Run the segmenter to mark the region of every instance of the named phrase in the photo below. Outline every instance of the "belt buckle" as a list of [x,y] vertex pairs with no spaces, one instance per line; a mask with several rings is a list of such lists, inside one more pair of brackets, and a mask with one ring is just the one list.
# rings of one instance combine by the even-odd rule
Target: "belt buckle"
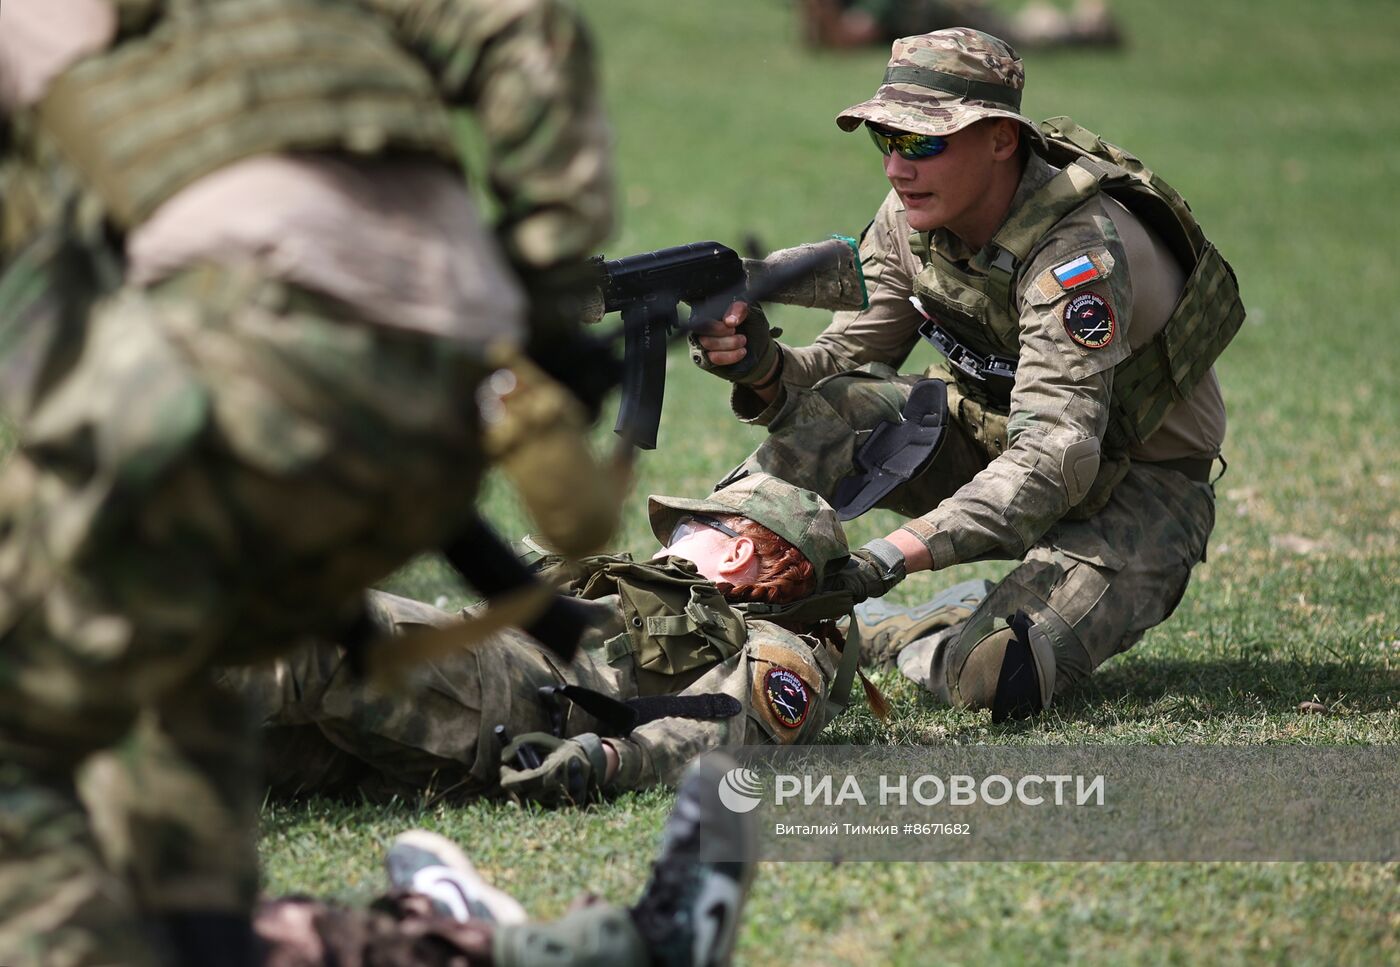
[[936,348],[952,366],[965,375],[979,382],[986,382],[982,370],[983,361],[976,354],[961,344],[931,318],[926,317],[926,321],[919,326],[919,334]]

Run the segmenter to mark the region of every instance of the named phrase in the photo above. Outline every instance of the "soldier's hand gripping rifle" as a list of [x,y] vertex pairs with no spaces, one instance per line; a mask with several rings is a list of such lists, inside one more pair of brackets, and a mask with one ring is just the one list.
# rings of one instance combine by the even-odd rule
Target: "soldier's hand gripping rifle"
[[[864,283],[853,241],[839,238],[774,252],[765,259],[742,259],[734,250],[714,241],[692,243],[614,260],[596,259],[601,273],[599,297],[585,321],[592,322],[613,311],[622,312],[624,353],[622,395],[615,430],[625,441],[641,449],[654,449],[664,397],[666,351],[671,339],[720,318],[733,301],[770,302],[835,310],[866,307]],[[686,322],[680,321],[679,306],[683,302],[693,307]]]

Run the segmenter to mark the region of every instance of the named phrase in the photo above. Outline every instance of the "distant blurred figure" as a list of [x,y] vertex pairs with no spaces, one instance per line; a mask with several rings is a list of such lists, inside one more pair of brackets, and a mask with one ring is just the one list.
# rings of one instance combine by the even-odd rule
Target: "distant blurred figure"
[[900,37],[956,26],[965,26],[999,36],[1021,50],[1079,46],[1118,47],[1123,41],[1119,26],[1103,0],[1077,0],[1069,13],[1042,0],[1033,0],[1011,17],[1004,16],[984,0],[799,0],[805,39],[810,46],[843,49],[890,43]]

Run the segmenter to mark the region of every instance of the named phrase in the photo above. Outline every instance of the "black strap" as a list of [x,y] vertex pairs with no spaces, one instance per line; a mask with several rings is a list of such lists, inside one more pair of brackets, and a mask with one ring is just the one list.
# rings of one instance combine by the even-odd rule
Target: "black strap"
[[625,738],[637,727],[657,719],[671,717],[699,720],[722,720],[740,714],[743,706],[731,696],[717,693],[707,693],[692,695],[663,695],[634,698],[624,701],[580,685],[564,685],[551,688],[552,694],[570,699],[598,722],[600,736]]
[[989,82],[977,81],[931,69],[905,65],[888,67],[884,79],[884,84],[910,84],[971,99],[1000,104],[1014,111],[1019,111],[1022,91],[1003,85]]
[[[637,711],[624,702],[603,693],[578,685],[553,686],[553,694],[567,698],[572,701],[599,723],[598,733],[604,736],[625,737],[639,724]],[[542,698],[545,690],[541,689]]]
[[1171,470],[1182,474],[1196,482],[1210,484],[1210,473],[1216,458],[1183,458],[1161,461],[1137,461],[1153,466]]
[[638,712],[637,726],[662,718],[673,717],[697,720],[721,720],[733,717],[743,712],[741,702],[729,695],[718,693],[705,693],[690,695],[664,695],[641,697],[628,700],[626,704]]
[[[479,516],[473,515],[466,528],[442,549],[444,556],[463,578],[490,601],[514,591],[540,585],[540,581],[515,555],[511,547],[499,538]],[[524,630],[552,652],[567,661],[573,657],[584,634],[593,624],[594,616],[587,607],[564,595],[557,595],[545,610]]]
[[[737,609],[748,619],[760,619],[790,626],[805,626],[829,620],[838,620],[850,616],[856,604],[851,591],[843,589],[820,591],[796,601],[783,604],[774,604],[763,602],[742,602]],[[845,560],[828,563],[828,571],[834,573]]]
[[925,379],[914,385],[898,422],[881,422],[855,455],[856,473],[840,482],[833,496],[840,520],[850,520],[866,512],[896,487],[915,476],[931,463],[941,446],[948,420],[946,383],[938,379]]

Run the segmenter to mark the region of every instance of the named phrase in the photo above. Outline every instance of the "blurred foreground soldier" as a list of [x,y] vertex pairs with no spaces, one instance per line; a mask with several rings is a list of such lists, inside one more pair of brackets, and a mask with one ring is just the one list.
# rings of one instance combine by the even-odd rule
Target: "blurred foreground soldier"
[[[812,743],[849,700],[858,649],[842,643],[829,622],[850,612],[850,596],[813,596],[826,576],[844,563],[848,550],[840,522],[823,499],[765,474],[753,474],[704,500],[651,497],[650,522],[663,548],[651,561],[633,561],[629,555],[598,556],[573,563],[545,557],[537,566],[598,613],[596,624],[572,661],[563,662],[520,632],[508,631],[463,653],[427,663],[416,672],[409,690],[382,689],[352,676],[342,647],[318,643],[271,665],[229,670],[223,682],[254,708],[264,728],[266,755],[274,794],[325,793],[384,799],[434,794],[454,799],[500,793],[550,804],[587,801],[596,795],[674,783],[687,763],[704,750],[721,746]],[[371,591],[372,609],[381,628],[401,633],[425,626],[449,626],[456,617],[416,601]]]
[[[214,690],[209,667],[283,650],[310,631],[354,639],[364,626],[361,590],[418,552],[447,544],[467,524],[484,460],[477,385],[530,341],[567,333],[574,292],[593,280],[584,260],[611,228],[607,133],[597,108],[589,40],[569,7],[547,0],[502,4],[485,0],[6,0],[0,25],[0,101],[6,109],[0,165],[0,392],[20,435],[0,484],[0,963],[243,963],[251,961],[257,774],[247,713]],[[489,151],[486,178],[502,207],[498,226],[484,225],[465,186],[452,134],[454,108],[472,112]],[[509,410],[512,386],[496,385],[491,399]],[[520,440],[494,440],[503,456]]]
[[457,845],[433,833],[416,829],[397,838],[385,859],[392,890],[368,911],[347,910],[304,898],[263,902],[255,916],[255,929],[266,950],[266,967],[315,967],[319,965],[456,965],[460,967],[612,967],[616,965],[653,965],[657,967],[720,967],[731,962],[740,916],[755,869],[755,833],[753,816],[731,812],[719,799],[720,782],[736,762],[720,754],[710,754],[691,764],[680,784],[676,803],[663,827],[660,851],[638,903],[624,910],[595,900],[550,923],[529,922],[519,902],[486,883]]
[[[1134,158],[1063,117],[1036,126],[1018,113],[1024,76],[1020,59],[1000,40],[968,29],[952,29],[899,40],[877,95],[838,116],[847,132],[863,125],[883,156],[891,191],[860,243],[871,308],[839,314],[811,346],[794,349],[774,342],[761,314],[740,304],[696,341],[707,368],[732,379],[731,365],[753,352],[768,360],[737,381],[732,404],[740,417],[769,427],[767,441],[724,482],[761,470],[816,489],[848,519],[875,505],[918,517],[856,552],[840,579],[862,597],[880,597],[908,573],[994,557],[1022,560],[964,622],[924,637],[947,613],[934,608],[927,626],[884,608],[873,650],[897,653],[900,667],[948,704],[992,708],[994,720],[1034,713],[1172,613],[1215,523],[1211,470],[1225,435],[1225,410],[1212,364],[1244,319],[1234,275],[1177,194]],[[937,379],[895,372],[922,335],[948,357]]]
[[1122,43],[1121,33],[1104,0],[1077,0],[1069,13],[1043,0],[1034,0],[1007,18],[985,0],[801,0],[800,8],[806,41],[814,47],[852,48],[891,43],[904,36],[960,26],[992,34],[1023,50],[1097,46],[1114,48]]

